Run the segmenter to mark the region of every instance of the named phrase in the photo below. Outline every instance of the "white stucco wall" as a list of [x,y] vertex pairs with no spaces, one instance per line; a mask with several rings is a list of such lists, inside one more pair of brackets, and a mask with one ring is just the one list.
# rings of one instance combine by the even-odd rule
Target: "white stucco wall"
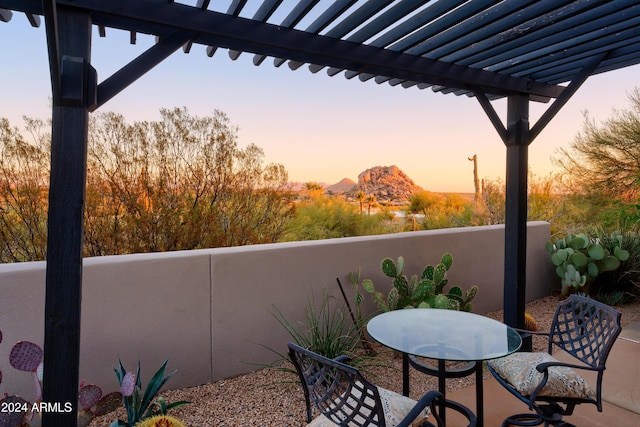
[[[335,278],[340,278],[349,298],[353,293],[348,274],[359,269],[363,278],[371,278],[380,290],[387,291],[392,282],[379,271],[382,258],[404,256],[407,274],[419,274],[425,265],[437,263],[444,252],[451,252],[455,260],[448,276],[450,285],[461,285],[465,290],[475,283],[480,289],[473,303],[477,314],[502,308],[504,263],[504,226],[486,226],[392,234],[387,235],[177,252],[88,258],[84,262],[83,285],[80,377],[87,382],[98,384],[107,391],[118,389],[113,370],[120,356],[126,368],[134,370],[139,356],[142,362],[143,381],[147,380],[165,359],[169,357],[169,369],[179,370],[167,385],[171,388],[193,386],[251,371],[278,358],[261,344],[284,352],[289,337],[270,312],[275,304],[290,320],[304,320],[304,309],[312,293],[319,299],[325,287],[333,296],[342,298]],[[0,390],[33,398],[32,384],[28,374],[17,371],[8,364],[10,346],[21,339],[43,344],[45,262],[0,265],[0,325],[4,338],[0,346],[0,367],[4,375]],[[543,244],[549,239],[549,223],[533,222],[528,225],[527,300],[548,295],[556,281]],[[370,311],[375,309],[367,295],[364,308]]]

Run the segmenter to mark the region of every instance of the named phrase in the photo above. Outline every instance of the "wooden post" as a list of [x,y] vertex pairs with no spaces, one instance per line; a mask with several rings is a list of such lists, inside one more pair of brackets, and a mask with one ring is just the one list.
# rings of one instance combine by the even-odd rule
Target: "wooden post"
[[[527,212],[528,146],[530,142],[529,127],[529,101],[527,95],[510,95],[508,99],[507,116],[507,139],[506,143],[507,153],[506,184],[505,244],[504,312],[504,322],[513,327],[524,328],[524,323],[526,280]],[[523,341],[523,350],[527,351],[531,350],[530,336],[528,340]]]
[[49,405],[47,410],[42,412],[42,426],[47,427],[62,427],[75,426],[77,422],[79,369],[83,234],[83,218],[85,199],[88,120],[88,88],[96,83],[90,66],[91,20],[88,14],[75,12],[58,7],[58,19],[61,74],[59,95],[53,98],[51,155],[46,280],[44,358],[43,401]]

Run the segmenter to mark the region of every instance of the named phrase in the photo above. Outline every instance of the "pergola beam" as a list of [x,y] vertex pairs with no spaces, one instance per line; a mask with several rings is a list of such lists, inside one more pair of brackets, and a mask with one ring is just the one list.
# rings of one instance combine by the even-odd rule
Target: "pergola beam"
[[559,97],[557,97],[551,105],[538,120],[532,128],[530,134],[530,142],[533,141],[576,92],[593,72],[607,56],[607,53],[603,53],[590,61],[582,67],[580,72],[571,82],[562,93]]
[[[480,88],[483,92],[495,95],[506,96],[513,93],[522,93],[545,98],[556,98],[562,91],[563,87],[540,83],[524,77],[516,77],[475,68],[470,68],[388,49],[338,39],[305,31],[289,28],[177,3],[142,0],[131,1],[121,0],[100,1],[94,0],[58,0],[57,5],[91,11],[91,17],[94,24],[159,36],[166,36],[178,30],[196,33],[193,43],[226,48],[232,51],[246,52],[365,73],[412,81],[469,90]],[[18,10],[38,11],[39,0],[23,0],[14,6]]]
[[43,13],[45,22],[49,62],[50,74],[52,89],[52,95],[54,99],[58,98],[60,96],[61,74],[61,62],[59,42],[58,19],[56,0],[43,0],[42,5]]
[[97,109],[124,89],[140,77],[152,69],[190,40],[194,34],[181,31],[177,31],[172,34],[162,39],[157,43],[97,86],[97,104],[91,111]]

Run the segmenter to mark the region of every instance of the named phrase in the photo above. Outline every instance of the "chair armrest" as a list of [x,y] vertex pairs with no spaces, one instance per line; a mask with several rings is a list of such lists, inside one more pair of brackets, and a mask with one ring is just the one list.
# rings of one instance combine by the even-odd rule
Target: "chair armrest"
[[431,411],[431,415],[435,418],[438,426],[442,426],[442,421],[436,411],[437,404],[443,396],[441,392],[433,390],[426,393],[417,403],[407,415],[396,427],[410,427],[414,421],[425,408],[430,407]]
[[347,364],[348,362],[352,360],[353,359],[349,356],[347,355],[340,355],[336,357],[333,360],[338,362]]
[[524,333],[532,335],[542,336],[543,335],[548,337],[550,334],[549,332],[541,331],[532,331],[524,329],[516,328],[511,328],[517,332],[522,333]]
[[536,370],[543,374],[543,377],[540,382],[536,387],[529,397],[529,409],[532,410],[534,409],[534,402],[537,397],[547,383],[549,376],[549,367],[566,367],[574,369],[579,369],[593,371],[601,371],[605,368],[593,367],[586,365],[580,365],[558,361],[554,362],[545,362],[541,363],[536,366]]
[[556,362],[547,362],[541,363],[536,366],[536,370],[542,373],[550,367],[558,366],[559,367],[566,367],[575,369],[579,369],[593,371],[600,371],[604,369],[600,367],[593,367],[586,365],[582,365],[567,363],[558,361]]

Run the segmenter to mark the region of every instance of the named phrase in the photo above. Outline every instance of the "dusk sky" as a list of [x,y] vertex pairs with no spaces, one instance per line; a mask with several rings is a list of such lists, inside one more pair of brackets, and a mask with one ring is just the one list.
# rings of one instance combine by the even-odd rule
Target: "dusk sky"
[[[225,112],[239,129],[239,145],[253,143],[264,150],[267,162],[283,163],[291,181],[336,183],[343,178],[357,179],[359,173],[370,167],[396,165],[424,189],[432,191],[473,192],[473,164],[466,159],[477,153],[480,178],[495,179],[504,177],[506,157],[504,145],[477,101],[473,98],[434,93],[429,89],[405,88],[346,79],[342,73],[329,78],[325,71],[312,75],[306,66],[292,72],[286,64],[277,69],[270,58],[257,68],[252,62],[253,55],[244,53],[234,62],[223,48],[211,58],[207,57],[204,46],[194,46],[188,55],[178,51],[98,110],[122,113],[129,122],[140,120],[158,120],[160,108],[187,107],[192,115],[205,116],[217,109]],[[23,14],[16,13],[9,23],[0,22],[0,117],[8,118],[12,125],[22,127],[22,116],[49,118],[51,92],[44,25],[40,28],[32,28]],[[640,65],[625,69],[591,77],[529,148],[530,168],[537,176],[545,176],[553,170],[551,158],[558,147],[567,146],[582,128],[584,110],[598,123],[610,117],[614,108],[629,108],[628,94],[640,83]],[[139,35],[137,45],[130,45],[128,33],[107,29],[107,37],[100,39],[94,26],[92,62],[101,82],[154,43],[151,37]],[[549,105],[533,103],[531,109],[531,125]],[[506,101],[493,103],[504,121],[506,114]]]

